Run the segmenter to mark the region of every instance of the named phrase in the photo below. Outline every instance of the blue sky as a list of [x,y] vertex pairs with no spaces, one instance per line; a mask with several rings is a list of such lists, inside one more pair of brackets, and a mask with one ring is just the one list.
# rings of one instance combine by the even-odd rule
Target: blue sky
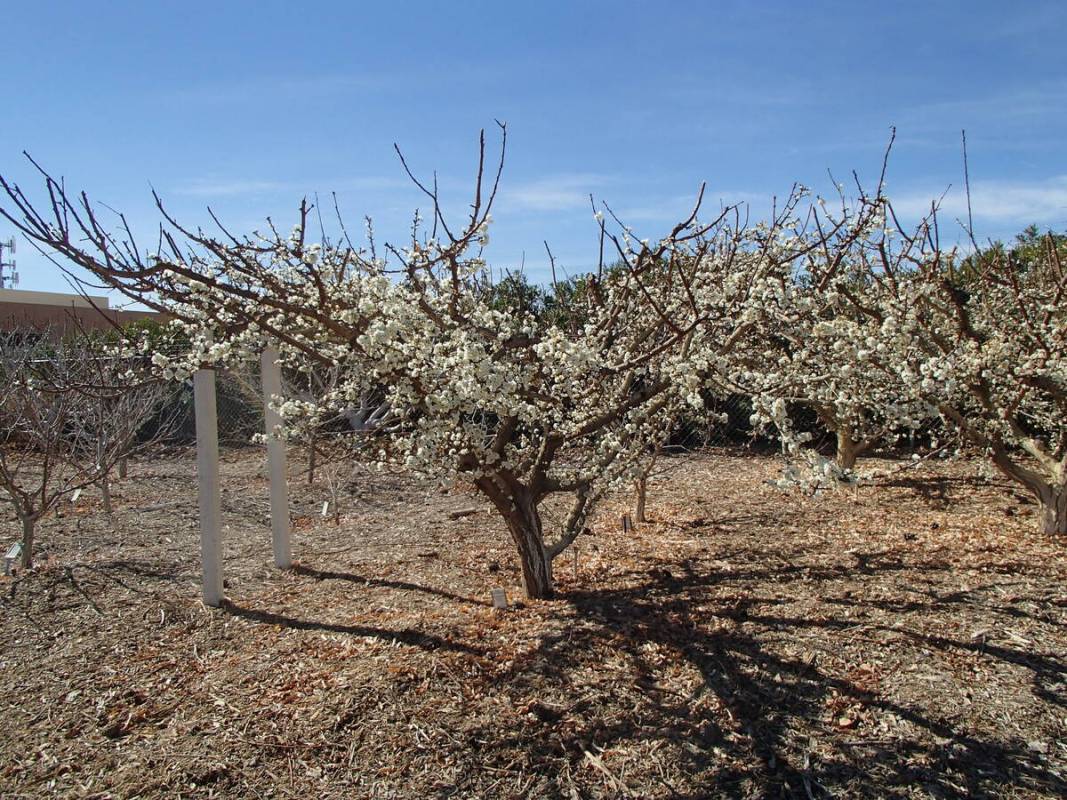
[[[963,212],[960,130],[967,129],[976,230],[980,237],[1008,237],[1030,222],[1067,230],[1067,2],[879,3],[692,2],[380,3],[206,2],[178,3],[6,3],[0,171],[41,195],[20,151],[27,150],[49,170],[127,215],[145,242],[156,227],[149,186],[154,186],[181,220],[207,223],[208,204],[233,228],[251,231],[268,215],[287,227],[303,194],[336,192],[351,227],[360,229],[364,214],[374,217],[380,239],[400,240],[421,197],[405,178],[391,147],[397,141],[418,173],[438,171],[447,205],[459,213],[469,201],[479,128],[493,134],[494,117],[509,123],[509,151],[488,260],[513,270],[522,259],[534,279],[545,278],[544,238],[567,270],[579,273],[596,262],[596,234],[586,196],[606,200],[642,236],[658,236],[687,211],[702,180],[712,202],[750,201],[758,212],[797,181],[825,190],[828,171],[875,180],[892,124],[898,129],[888,186],[899,208],[914,213],[952,185],[944,203],[946,228]],[[23,288],[65,290],[61,275],[26,246],[18,254]]]

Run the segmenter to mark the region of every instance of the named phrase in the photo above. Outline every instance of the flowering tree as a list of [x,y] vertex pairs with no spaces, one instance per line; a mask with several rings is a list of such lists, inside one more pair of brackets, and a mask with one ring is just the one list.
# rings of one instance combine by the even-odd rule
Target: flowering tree
[[[254,356],[269,339],[292,370],[326,367],[338,376],[319,397],[280,401],[282,414],[296,430],[378,396],[388,412],[370,432],[378,460],[474,484],[497,510],[516,547],[528,596],[553,596],[552,561],[580,535],[596,502],[610,489],[635,479],[684,408],[704,408],[702,390],[734,390],[739,372],[761,370],[751,342],[770,333],[795,302],[795,277],[803,260],[821,252],[827,281],[834,280],[849,251],[869,232],[881,202],[866,202],[849,218],[829,222],[802,210],[804,192],[794,192],[768,222],[749,227],[735,208],[724,209],[711,223],[699,222],[700,205],[659,240],[640,239],[605,208],[595,212],[601,247],[613,264],[551,293],[551,314],[505,298],[515,286],[487,292],[489,269],[483,257],[504,154],[492,179],[485,176],[484,141],[469,216],[456,228],[442,214],[437,190],[412,178],[431,202],[432,216],[423,226],[417,218],[409,241],[379,254],[371,236],[364,247],[307,238],[310,208],[305,202],[293,232],[235,236],[220,224],[218,235],[181,227],[156,199],[165,222],[155,254],[142,254],[128,229],[115,236],[100,223],[86,195],[72,196],[45,174],[50,206],[41,214],[17,186],[4,183],[11,206],[2,213],[27,236],[125,294],[171,314],[193,343],[183,360],[154,355],[163,374],[182,374],[203,364]],[[546,531],[542,514],[546,498],[568,495],[569,508],[561,525]]]
[[[895,230],[887,220],[887,204],[880,191],[873,196],[863,195],[854,206],[842,200],[838,210],[832,210],[821,200],[809,209],[811,226],[834,231],[834,246],[811,249],[798,261],[791,281],[784,284],[775,302],[766,307],[761,337],[750,339],[746,370],[739,376],[738,385],[756,401],[755,423],[771,423],[781,433],[788,455],[801,456],[816,468],[816,485],[852,478],[858,457],[880,442],[919,428],[931,415],[930,404],[903,388],[896,365],[900,358],[919,353],[918,342],[902,338],[889,348],[882,332],[887,316],[884,307],[893,299],[885,283],[870,274],[871,253],[898,260],[912,257],[910,252],[890,254]],[[795,431],[790,409],[806,407],[815,413],[821,425],[836,437],[836,460],[832,463],[802,446],[813,437]]]
[[[844,418],[852,431],[858,419],[888,430],[914,428],[922,418],[937,415],[969,443],[982,449],[1004,475],[1026,488],[1041,505],[1041,529],[1048,533],[1067,533],[1067,302],[1067,274],[1062,241],[1050,235],[1039,248],[1031,231],[1016,251],[994,246],[961,260],[956,248],[941,248],[935,207],[911,233],[905,233],[888,200],[880,192],[874,197],[861,196],[860,207],[870,209],[865,232],[843,247],[808,260],[805,285],[799,299],[768,315],[773,330],[789,343],[780,359],[786,378],[763,374],[760,396],[763,415],[783,429],[789,450],[800,452],[785,409],[786,400],[835,405],[829,424]],[[788,334],[790,321],[800,320],[799,333]]]
[[955,251],[942,252],[937,243],[936,220],[930,219],[913,237],[904,237],[897,252],[910,254],[911,270],[901,270],[898,263],[870,260],[871,277],[883,286],[887,297],[882,324],[885,349],[897,355],[896,366],[901,382],[917,400],[929,403],[965,440],[982,449],[1004,475],[1026,488],[1041,505],[1040,526],[1045,533],[1067,534],[1067,273],[1063,261],[1063,249],[1052,235],[1022,263],[1011,252],[995,246],[962,261]]
[[[300,439],[308,452],[307,484],[314,485],[322,440],[344,440],[351,445],[354,437],[362,434],[382,431],[392,418],[391,408],[383,390],[379,389],[358,398],[356,402],[342,409],[330,413],[320,404],[320,398],[334,396],[345,377],[338,365],[323,365],[305,360],[295,364],[295,369],[285,370],[282,375],[284,396],[296,400],[306,409],[316,409],[315,419],[306,419],[300,427]],[[351,446],[343,449],[348,453],[352,450]]]
[[[87,198],[66,196],[61,185],[46,176],[51,206],[47,218],[36,211],[18,187],[4,184],[13,207],[6,215],[28,236],[90,272],[106,284],[172,315],[193,341],[187,358],[179,362],[156,353],[156,365],[167,374],[180,374],[205,363],[251,355],[269,339],[292,369],[309,361],[340,369],[341,381],[313,402],[288,399],[279,408],[294,425],[358,405],[359,400],[384,389],[389,410],[389,434],[377,439],[377,459],[473,483],[500,514],[518,551],[528,596],[552,596],[551,562],[581,534],[594,504],[611,487],[631,480],[684,403],[700,403],[701,373],[735,345],[754,318],[745,312],[760,277],[746,272],[737,232],[725,226],[726,213],[711,224],[698,223],[696,210],[656,242],[640,241],[596,212],[602,245],[620,267],[590,275],[581,292],[569,292],[567,318],[581,324],[558,326],[518,304],[496,302],[484,289],[487,267],[483,258],[503,156],[492,180],[484,176],[484,138],[471,212],[460,229],[451,227],[441,211],[436,190],[417,182],[432,203],[433,219],[402,247],[388,247],[380,258],[372,237],[364,248],[306,240],[309,207],[305,202],[293,233],[235,237],[221,227],[218,237],[184,228],[167,215],[158,250],[151,258],[138,250],[128,229],[120,240],[99,223]],[[556,494],[570,495],[570,509],[557,531],[543,530],[542,501]]]
[[[886,288],[870,274],[871,254],[888,253],[896,232],[888,223],[883,174],[876,191],[868,195],[860,185],[856,202],[846,202],[843,191],[836,209],[821,199],[807,204],[808,190],[798,186],[769,224],[755,226],[747,232],[746,258],[774,266],[752,268],[766,276],[759,299],[746,310],[756,323],[731,355],[732,368],[717,370],[726,380],[719,391],[747,395],[753,402],[752,425],[776,429],[788,462],[781,486],[799,485],[810,490],[852,480],[857,457],[881,440],[905,430],[914,430],[930,413],[929,404],[901,389],[896,363],[899,353],[890,353],[881,337]],[[799,408],[809,408],[837,439],[837,461],[830,461],[806,445],[814,437],[796,429],[792,415]],[[914,342],[897,342],[904,353],[917,347]],[[908,260],[911,251],[892,256]]]

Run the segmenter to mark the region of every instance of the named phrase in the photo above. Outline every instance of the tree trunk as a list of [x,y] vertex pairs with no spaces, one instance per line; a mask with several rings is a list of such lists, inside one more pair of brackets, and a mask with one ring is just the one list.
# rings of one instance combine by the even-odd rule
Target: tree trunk
[[127,478],[128,470],[128,457],[123,456],[119,461],[118,468],[119,466],[119,478],[123,479]]
[[1007,477],[1025,487],[1037,500],[1040,514],[1039,525],[1044,534],[1067,534],[1067,479],[1062,466],[1044,474],[1015,462],[1001,443],[994,443],[992,455],[993,464]]
[[512,476],[499,474],[491,477],[485,475],[474,482],[489,499],[504,520],[518,552],[526,597],[530,599],[550,599],[554,597],[551,556],[545,546],[541,519],[538,508],[538,498]]
[[647,522],[645,511],[646,507],[647,487],[647,476],[642,476],[636,480],[636,497],[635,520],[640,523]]
[[308,477],[307,482],[309,486],[313,484],[314,480],[317,462],[316,436],[312,435],[309,445],[308,470]]
[[1067,486],[1062,486],[1057,489],[1050,486],[1048,492],[1039,497],[1042,529],[1045,534],[1067,535]]
[[99,486],[101,491],[103,508],[106,514],[112,515],[112,501],[110,489],[110,481],[108,473],[104,473],[99,482]]
[[508,528],[519,552],[524,589],[528,599],[551,599],[554,595],[551,560],[546,552],[543,536],[542,525],[536,503],[533,499],[516,497],[514,507],[507,517]]
[[35,524],[36,520],[32,517],[22,517],[22,545],[21,564],[24,569],[30,569],[33,565],[33,555]]
[[839,427],[836,432],[837,441],[836,462],[839,468],[843,470],[853,470],[856,464],[857,458],[861,450],[860,444],[852,438],[850,429],[846,427]]

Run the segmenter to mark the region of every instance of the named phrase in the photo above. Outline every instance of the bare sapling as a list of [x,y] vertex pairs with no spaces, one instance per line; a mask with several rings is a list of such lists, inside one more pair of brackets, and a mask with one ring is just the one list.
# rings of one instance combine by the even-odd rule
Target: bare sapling
[[9,502],[21,527],[22,567],[29,568],[33,564],[37,523],[63,499],[76,491],[94,485],[101,489],[105,511],[111,512],[109,473],[119,461],[150,448],[163,435],[165,424],[142,436],[142,426],[159,411],[167,391],[156,379],[137,379],[137,362],[144,357],[79,335],[54,343],[47,337],[29,337],[13,333],[0,336],[0,371],[6,390],[0,405],[0,490]]

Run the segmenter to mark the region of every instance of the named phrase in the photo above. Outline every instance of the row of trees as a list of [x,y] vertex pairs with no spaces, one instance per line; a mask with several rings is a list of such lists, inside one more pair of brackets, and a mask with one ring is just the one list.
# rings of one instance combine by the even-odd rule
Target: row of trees
[[122,473],[126,462],[165,437],[173,419],[167,417],[167,404],[171,391],[164,382],[135,368],[141,354],[127,352],[124,339],[95,337],[82,333],[57,340],[21,332],[0,334],[0,382],[4,386],[0,402],[0,501],[6,500],[21,526],[21,564],[27,569],[33,564],[36,526],[43,517],[80,489],[95,485],[100,491],[104,512],[111,514],[111,480],[116,468]]
[[[289,371],[328,374],[319,391],[279,403],[293,429],[373,404],[374,458],[474,484],[498,511],[516,547],[529,597],[553,596],[552,563],[583,531],[592,508],[608,490],[642,477],[659,444],[681,416],[702,412],[707,395],[743,392],[754,398],[756,422],[776,428],[794,461],[793,480],[809,484],[847,479],[864,449],[937,415],[1038,498],[1045,532],[1067,533],[1067,327],[1063,299],[1067,280],[1056,241],[1036,249],[1024,268],[1001,247],[962,260],[956,250],[941,247],[934,213],[906,234],[880,186],[829,207],[798,186],[768,220],[752,225],[732,206],[705,219],[700,196],[691,214],[656,240],[640,239],[605,207],[593,207],[602,255],[597,271],[538,296],[510,277],[493,285],[485,257],[507,137],[502,131],[500,160],[487,172],[484,141],[469,215],[456,227],[443,215],[436,189],[411,177],[426,195],[433,214],[403,246],[375,247],[308,237],[310,206],[304,202],[292,233],[216,234],[184,227],[166,212],[156,253],[138,250],[128,229],[118,236],[101,223],[86,195],[72,196],[45,174],[49,202],[39,210],[18,186],[2,182],[9,202],[1,212],[27,236],[106,285],[169,314],[191,343],[183,359],[157,355],[157,366],[170,375],[183,375],[204,364],[254,357],[267,339],[277,344]],[[839,440],[836,464],[811,453],[790,420],[791,409],[812,408]],[[545,531],[540,511],[547,496],[568,494],[571,510],[557,530]]]

